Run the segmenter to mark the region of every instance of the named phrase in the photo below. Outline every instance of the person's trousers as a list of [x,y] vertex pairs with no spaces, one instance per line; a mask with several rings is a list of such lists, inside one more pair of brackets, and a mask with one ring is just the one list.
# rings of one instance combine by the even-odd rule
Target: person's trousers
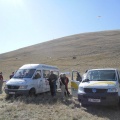
[[56,82],[52,82],[54,83],[50,84],[50,88],[51,96],[56,96]]
[[61,85],[61,93],[62,97],[65,97],[66,92],[65,85]]
[[1,79],[0,82],[0,92],[2,92],[3,81]]
[[65,85],[65,88],[67,92],[67,95],[71,94],[70,93],[68,90],[68,85]]

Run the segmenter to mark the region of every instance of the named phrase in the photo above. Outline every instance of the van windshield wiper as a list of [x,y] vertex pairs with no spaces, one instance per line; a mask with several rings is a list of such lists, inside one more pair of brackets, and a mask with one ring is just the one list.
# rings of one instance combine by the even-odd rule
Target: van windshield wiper
[[81,82],[89,82],[89,79],[86,79]]
[[20,77],[12,77],[15,78],[19,78],[17,79],[22,78],[23,78],[23,76],[18,76]]
[[98,79],[100,80],[96,80],[99,81],[109,81],[104,79]]

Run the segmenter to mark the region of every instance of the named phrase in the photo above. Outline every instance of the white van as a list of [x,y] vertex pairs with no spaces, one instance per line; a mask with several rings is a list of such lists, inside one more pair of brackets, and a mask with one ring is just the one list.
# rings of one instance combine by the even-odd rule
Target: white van
[[113,68],[105,68],[103,69],[93,69],[89,70],[85,73],[83,79],[81,80],[83,81],[78,83],[78,81],[71,81],[74,82],[74,87],[76,83],[76,85],[78,89],[77,91],[78,99],[82,106],[83,105],[89,104],[102,105],[118,105],[118,104],[120,101],[120,74],[118,70]]
[[[25,95],[31,95],[40,93],[50,91],[49,83],[48,80],[47,80],[50,74],[50,71],[53,71],[57,76],[58,78],[59,76],[59,69],[57,67],[43,64],[27,64],[25,65],[24,65],[17,70],[14,76],[10,80],[6,82],[5,89],[5,93],[9,95],[18,95],[16,94]],[[56,88],[59,88],[60,85],[58,79],[56,82]]]

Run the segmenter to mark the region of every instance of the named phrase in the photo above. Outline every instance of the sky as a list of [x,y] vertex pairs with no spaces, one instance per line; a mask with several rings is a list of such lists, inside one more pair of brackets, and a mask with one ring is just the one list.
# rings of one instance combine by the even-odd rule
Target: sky
[[84,33],[89,32],[93,32],[109,30],[120,30],[120,0],[0,0],[0,54],[16,50],[25,47],[33,45],[47,41],[59,38],[76,34]]

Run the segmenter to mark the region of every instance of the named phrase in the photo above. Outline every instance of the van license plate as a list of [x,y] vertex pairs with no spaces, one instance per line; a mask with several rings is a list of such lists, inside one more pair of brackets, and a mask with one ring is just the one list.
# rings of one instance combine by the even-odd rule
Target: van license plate
[[88,101],[91,102],[101,102],[101,100],[99,99],[94,99],[88,98]]
[[9,94],[15,94],[15,92],[9,92]]

